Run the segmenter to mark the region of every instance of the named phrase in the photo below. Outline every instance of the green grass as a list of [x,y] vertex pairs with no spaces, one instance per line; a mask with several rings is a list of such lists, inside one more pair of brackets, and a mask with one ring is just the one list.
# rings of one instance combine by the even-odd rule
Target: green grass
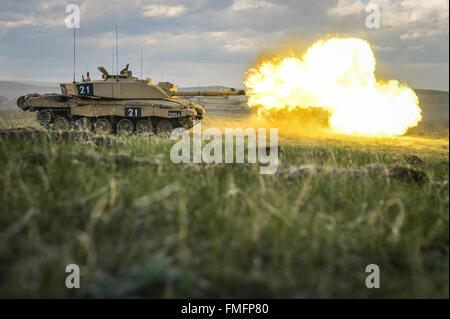
[[[312,176],[308,178],[289,180],[276,175],[259,175],[257,165],[175,165],[170,162],[169,154],[173,141],[140,137],[113,137],[113,145],[55,139],[23,140],[0,138],[0,297],[303,297],[449,298],[449,241],[448,128],[428,130],[418,129],[399,139],[292,138],[281,138],[280,169],[293,165],[312,164],[348,169],[359,168],[371,164],[401,165],[424,171],[431,180],[424,184],[412,184],[379,177]],[[0,127],[37,126],[31,113],[0,113]],[[65,266],[73,262],[81,267],[81,289],[65,288]],[[365,266],[374,263],[381,268],[381,289],[365,288]],[[105,161],[101,158],[123,154],[126,160]],[[424,162],[412,165],[407,159],[412,155],[419,156]],[[136,157],[156,160],[148,163],[132,162]],[[207,122],[210,127],[221,118],[211,116]]]

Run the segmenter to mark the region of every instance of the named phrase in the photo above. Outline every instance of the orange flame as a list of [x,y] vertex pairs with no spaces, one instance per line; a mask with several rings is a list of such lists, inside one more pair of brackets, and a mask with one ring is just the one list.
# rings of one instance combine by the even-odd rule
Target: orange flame
[[334,38],[327,40],[320,40],[310,47],[303,56],[292,56],[276,57],[263,61],[258,65],[247,72],[245,83],[249,106],[257,109],[259,116],[268,117],[275,112],[285,109],[289,112],[299,108],[307,108],[318,107],[327,111],[331,115],[328,121],[332,130],[338,133],[373,136],[392,136],[404,134],[408,129],[417,125],[422,117],[418,99],[413,90],[406,85],[394,80],[385,82],[376,79],[374,74],[376,61],[373,52],[369,43],[361,39],[353,38]]

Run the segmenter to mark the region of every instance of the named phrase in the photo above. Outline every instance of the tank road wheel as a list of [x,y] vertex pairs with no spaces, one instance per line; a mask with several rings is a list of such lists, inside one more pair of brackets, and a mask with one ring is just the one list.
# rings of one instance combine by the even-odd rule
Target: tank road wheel
[[189,117],[182,117],[178,119],[180,126],[187,130],[188,130],[193,127],[193,117],[187,116]]
[[153,134],[153,127],[152,123],[148,120],[140,120],[136,125],[136,132],[139,134],[145,135],[149,135]]
[[39,124],[45,127],[48,127],[50,124],[52,120],[52,115],[50,111],[45,110],[41,110],[37,112],[36,117],[37,120]]
[[128,119],[121,119],[117,124],[117,132],[121,135],[127,136],[132,134],[134,130],[134,124]]
[[94,124],[94,130],[96,134],[107,134],[111,133],[112,129],[112,126],[109,120],[105,119],[98,119]]
[[54,126],[57,131],[66,131],[70,130],[71,125],[70,124],[67,118],[63,117],[60,116],[55,119]]
[[161,137],[170,137],[170,135],[173,129],[173,126],[171,122],[167,120],[161,120],[157,123],[156,128],[156,133]]
[[92,123],[90,119],[85,117],[83,117],[75,121],[75,129],[79,131],[83,131],[88,132],[92,130]]

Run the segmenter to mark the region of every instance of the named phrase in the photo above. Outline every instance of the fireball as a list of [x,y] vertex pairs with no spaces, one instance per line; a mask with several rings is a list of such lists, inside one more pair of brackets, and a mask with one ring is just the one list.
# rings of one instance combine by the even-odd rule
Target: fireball
[[302,56],[291,53],[284,56],[279,55],[262,61],[255,67],[247,71],[245,83],[249,106],[256,109],[259,116],[268,117],[282,110],[288,114],[299,108],[322,108],[330,114],[328,123],[333,132],[354,135],[379,136],[391,136],[402,135],[410,128],[416,126],[422,118],[418,98],[411,88],[395,80],[383,81],[376,79],[375,74],[376,60],[370,44],[362,39],[352,38],[333,38],[328,40],[321,40],[312,45]]

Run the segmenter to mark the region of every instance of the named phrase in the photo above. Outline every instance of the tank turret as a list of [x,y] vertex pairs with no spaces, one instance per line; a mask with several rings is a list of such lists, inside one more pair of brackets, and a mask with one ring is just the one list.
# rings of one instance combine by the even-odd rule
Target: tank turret
[[73,83],[65,83],[61,84],[62,94],[84,97],[98,97],[120,99],[158,99],[176,97],[209,96],[225,96],[244,95],[245,91],[237,91],[233,89],[223,90],[215,90],[188,92],[178,92],[177,87],[169,82],[162,82],[154,84],[146,80],[142,80],[132,76],[132,72],[128,70],[128,65],[120,73],[120,75],[110,75],[104,67],[97,67],[102,74],[102,80],[77,82]]

